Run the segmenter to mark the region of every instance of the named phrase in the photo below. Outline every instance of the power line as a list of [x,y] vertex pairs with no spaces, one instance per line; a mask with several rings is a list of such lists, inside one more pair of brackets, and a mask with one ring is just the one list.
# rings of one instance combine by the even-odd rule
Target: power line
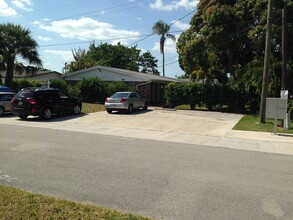
[[[99,40],[100,39],[95,39],[84,41],[71,42],[63,43],[53,44],[41,45],[38,47],[45,47],[62,46],[78,44],[90,43],[94,41],[94,40],[97,41],[110,41],[121,40],[134,38],[141,37],[146,37],[150,35],[148,34],[144,34],[146,35],[141,35],[125,37],[114,38]],[[169,33],[176,33],[185,31],[186,30],[181,30],[179,31],[174,31]]]
[[[101,16],[108,14],[110,14],[124,11],[136,8],[149,4],[150,3],[146,3],[141,5],[133,6],[117,10],[107,12],[105,11],[117,8],[120,8],[128,5],[132,5],[137,3],[141,1],[146,1],[144,0],[136,0],[138,1],[122,4],[115,6],[98,10],[74,15],[61,18],[54,20],[54,22],[59,21],[65,20],[67,19],[71,19],[83,16],[88,15],[95,13],[99,13],[101,14],[97,15],[88,16],[86,17],[93,18]],[[27,28],[34,28],[38,26],[34,24],[32,25],[27,26]],[[48,22],[44,22],[43,24],[48,24],[52,21],[46,21]]]

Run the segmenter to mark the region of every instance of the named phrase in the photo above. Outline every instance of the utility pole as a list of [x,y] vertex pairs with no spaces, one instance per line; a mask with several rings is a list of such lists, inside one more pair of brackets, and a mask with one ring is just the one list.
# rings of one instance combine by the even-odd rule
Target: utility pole
[[272,26],[273,4],[273,0],[268,0],[268,8],[267,17],[266,36],[265,52],[264,65],[263,77],[262,90],[261,99],[260,112],[259,123],[265,123],[266,104],[266,100],[268,91],[268,83],[269,79],[270,63],[271,50],[272,30]]
[[281,89],[284,90],[286,89],[286,84],[287,66],[287,26],[286,11],[286,6],[284,6],[284,7],[282,10],[282,72]]

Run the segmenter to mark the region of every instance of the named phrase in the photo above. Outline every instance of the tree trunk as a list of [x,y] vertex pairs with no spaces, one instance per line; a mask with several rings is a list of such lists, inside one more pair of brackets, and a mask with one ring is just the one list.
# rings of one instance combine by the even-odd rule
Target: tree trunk
[[164,49],[162,53],[163,59],[163,77],[165,77],[165,62]]
[[6,73],[5,86],[12,88],[10,87],[12,87],[12,83],[14,71],[14,59],[10,58],[9,60],[8,58],[7,65],[7,69]]

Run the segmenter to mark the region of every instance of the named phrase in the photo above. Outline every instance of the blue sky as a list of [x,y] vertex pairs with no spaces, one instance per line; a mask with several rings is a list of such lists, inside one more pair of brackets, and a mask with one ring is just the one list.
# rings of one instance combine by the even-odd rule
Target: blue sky
[[[67,0],[63,1],[57,0],[44,1],[38,0],[0,0],[0,19],[1,23],[9,22],[22,25],[22,26],[31,30],[32,36],[39,44],[39,52],[43,61],[43,68],[54,70],[61,72],[66,62],[68,63],[73,60],[71,49],[88,49],[90,41],[95,41],[96,45],[100,43],[106,43],[116,44],[118,41],[127,46],[137,45],[137,47],[143,51],[150,51],[158,60],[159,71],[162,75],[162,57],[159,51],[159,36],[155,35],[149,37],[145,39],[144,38],[152,33],[152,28],[155,22],[162,20],[169,24],[173,23],[171,27],[171,33],[177,37],[185,30],[189,27],[189,23],[199,1],[200,0],[94,0]],[[178,64],[178,56],[176,52],[176,43],[171,40],[167,40],[165,44],[165,52],[166,76],[171,77],[179,76],[185,73],[180,68]]]

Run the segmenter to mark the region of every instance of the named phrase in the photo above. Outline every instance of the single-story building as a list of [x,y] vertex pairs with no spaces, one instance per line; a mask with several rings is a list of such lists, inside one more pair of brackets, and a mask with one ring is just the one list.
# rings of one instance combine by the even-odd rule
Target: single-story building
[[[52,71],[48,70],[49,71],[38,71],[32,74],[33,73],[21,72],[15,72],[14,75],[13,79],[20,79],[33,80],[37,80],[45,82],[49,80],[57,79],[58,80],[64,80],[62,74],[56,71]],[[6,74],[6,72],[2,71],[1,70],[0,74],[2,82],[4,85]]]
[[65,81],[74,84],[83,79],[88,78],[94,78],[96,77],[106,82],[110,82],[121,81],[127,83],[135,84],[139,92],[145,97],[150,100],[150,105],[161,105],[163,101],[163,96],[164,90],[164,86],[172,82],[180,82],[179,80],[172,78],[166,77],[150,74],[121,69],[102,66],[96,66],[90,68],[74,72],[64,74],[63,77]]

